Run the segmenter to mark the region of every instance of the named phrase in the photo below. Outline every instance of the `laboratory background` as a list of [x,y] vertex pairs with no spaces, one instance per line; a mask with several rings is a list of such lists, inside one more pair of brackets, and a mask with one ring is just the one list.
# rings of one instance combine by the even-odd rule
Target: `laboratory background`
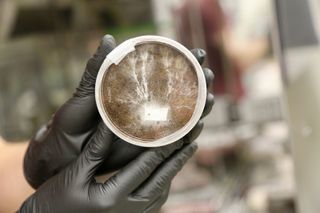
[[[171,38],[181,43],[189,49],[202,48],[208,53],[204,64],[213,70],[215,77],[209,89],[215,95],[215,104],[212,111],[204,120],[205,125],[203,131],[197,140],[198,149],[194,156],[173,180],[169,197],[160,213],[320,213],[320,207],[320,0],[76,0],[0,0],[0,137],[11,143],[18,143],[30,140],[37,130],[50,119],[53,113],[72,95],[80,80],[87,60],[94,52],[103,34],[112,34],[119,44],[127,39],[141,35],[159,35]],[[4,197],[0,190],[0,200]]]

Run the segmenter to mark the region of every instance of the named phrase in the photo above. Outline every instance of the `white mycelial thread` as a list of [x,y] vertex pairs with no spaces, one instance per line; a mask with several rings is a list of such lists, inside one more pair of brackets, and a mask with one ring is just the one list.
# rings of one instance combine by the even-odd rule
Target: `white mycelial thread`
[[172,62],[172,57],[169,57],[169,52],[167,51],[165,51],[165,53],[163,57],[162,58],[162,63],[164,64],[164,68],[167,74],[167,80],[168,78],[167,85],[167,90],[168,88],[166,96],[168,99],[173,89],[173,84],[172,86],[173,82],[172,84],[173,76],[171,71],[170,73],[170,66]]
[[137,59],[134,55],[130,55],[129,54],[128,59],[130,66],[131,70],[132,68],[131,76],[134,81],[137,85],[136,87],[136,91],[138,95],[139,99],[140,98],[144,97],[143,91],[141,90],[141,86],[139,80],[138,81],[137,66]]
[[142,87],[145,101],[146,100],[150,99],[149,98],[148,86],[147,75],[149,72],[146,71],[147,68],[150,63],[153,59],[149,56],[148,48],[147,51],[143,52],[141,55],[142,64],[141,67],[141,71]]

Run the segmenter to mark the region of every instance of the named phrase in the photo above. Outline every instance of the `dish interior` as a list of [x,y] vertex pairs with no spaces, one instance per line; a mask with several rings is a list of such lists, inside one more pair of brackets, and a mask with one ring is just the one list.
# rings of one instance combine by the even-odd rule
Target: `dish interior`
[[197,101],[198,91],[198,81],[196,72],[194,66],[183,53],[171,46],[162,43],[152,42],[138,44],[135,47],[135,51],[131,52],[124,57],[118,64],[111,64],[108,68],[103,77],[101,87],[101,94],[103,107],[109,119],[115,128],[130,138],[137,139],[146,143],[152,142],[172,134],[186,125],[193,115]]

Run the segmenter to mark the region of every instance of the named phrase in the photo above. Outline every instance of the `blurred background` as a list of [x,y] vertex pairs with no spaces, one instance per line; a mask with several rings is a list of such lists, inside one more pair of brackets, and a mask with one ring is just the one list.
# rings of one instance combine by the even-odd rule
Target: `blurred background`
[[191,49],[196,47],[205,49],[207,53],[206,65],[214,71],[215,77],[212,87],[216,102],[212,113],[206,118],[204,131],[197,140],[199,148],[194,157],[173,181],[170,196],[162,211],[168,213],[320,213],[320,171],[316,166],[320,164],[320,137],[316,129],[320,124],[318,109],[320,102],[319,90],[320,76],[320,50],[319,46],[320,30],[320,0],[131,0],[0,0],[0,135],[8,141],[26,141],[48,120],[58,107],[71,96],[81,77],[87,60],[97,47],[102,36],[107,33],[113,35],[119,43],[136,35],[155,34],[173,38]]

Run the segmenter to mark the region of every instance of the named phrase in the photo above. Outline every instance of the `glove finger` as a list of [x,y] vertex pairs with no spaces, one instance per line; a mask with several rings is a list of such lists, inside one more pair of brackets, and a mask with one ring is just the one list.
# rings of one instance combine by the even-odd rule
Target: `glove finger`
[[[71,135],[75,136],[76,135],[80,136],[83,133],[87,133],[92,130],[92,128],[97,126],[100,121],[98,111],[96,105],[94,96],[87,96],[89,97],[76,98],[72,98],[65,103],[54,115],[53,120],[54,125],[51,126],[59,131],[66,132]],[[81,140],[79,140],[74,144],[78,144],[77,142]]]
[[206,56],[206,52],[202,49],[198,48],[194,49],[192,49],[191,52],[195,57],[199,63],[201,65],[202,65],[204,61]]
[[171,183],[168,183],[164,188],[164,190],[160,197],[158,198],[150,204],[144,212],[145,213],[156,213],[160,212],[160,210],[164,203],[167,201],[169,194]]
[[133,161],[121,170],[114,176],[107,180],[103,186],[105,191],[110,191],[110,187],[118,191],[120,196],[126,196],[130,194],[142,183],[147,179],[158,166],[176,150],[181,148],[183,144],[182,140],[181,140],[169,145],[157,148],[150,149],[141,154],[138,158]]
[[96,76],[99,70],[101,65],[108,54],[115,48],[116,44],[114,37],[110,35],[105,35],[102,39],[99,46],[93,56],[93,57],[90,58],[87,64],[86,71],[90,73],[92,76]]
[[110,35],[105,35],[101,41],[100,45],[96,51],[96,53],[91,57],[87,63],[85,72],[76,91],[74,95],[76,97],[84,97],[95,94],[94,93],[95,83],[98,72],[104,60],[109,53],[115,48],[116,44],[115,39]]
[[195,127],[184,137],[184,140],[186,143],[190,143],[196,140],[196,138],[198,138],[200,134],[201,133],[204,126],[204,122],[201,120],[199,120]]
[[214,74],[212,70],[208,68],[203,68],[203,72],[205,76],[206,82],[207,89],[208,87],[209,89],[214,79]]
[[159,197],[162,193],[165,186],[172,181],[172,180],[182,168],[190,157],[193,155],[197,148],[197,143],[192,143],[186,145],[163,163],[152,175],[148,180],[148,181],[144,183],[133,193],[135,197],[143,198],[152,200],[154,198]]
[[108,154],[113,136],[113,133],[109,130],[105,124],[101,122],[98,127],[92,138],[81,154],[78,159],[75,163],[75,167],[73,170],[75,175],[82,181],[89,182],[92,178],[99,165],[100,165]]
[[212,93],[208,93],[207,96],[206,103],[204,109],[202,113],[201,118],[203,118],[209,114],[212,110],[214,103],[214,95]]
[[127,164],[133,160],[143,152],[147,150],[147,148],[133,145],[122,140],[123,139],[118,139],[113,143],[112,144],[110,150],[109,155],[103,163],[99,168],[97,172],[98,175],[107,173],[118,170],[118,169],[122,168],[127,165]]

